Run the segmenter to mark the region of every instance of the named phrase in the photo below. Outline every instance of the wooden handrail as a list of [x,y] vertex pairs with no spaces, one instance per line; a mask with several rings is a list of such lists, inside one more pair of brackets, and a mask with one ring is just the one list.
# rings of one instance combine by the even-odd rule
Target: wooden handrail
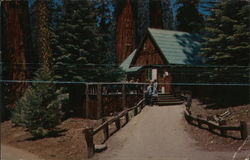
[[241,137],[241,139],[246,139],[248,135],[247,127],[246,122],[241,121],[239,126],[221,126],[218,124],[214,122],[205,120],[205,119],[200,118],[192,116],[186,109],[184,112],[185,119],[189,122],[188,123],[195,125],[193,122],[194,121],[196,121],[197,122],[199,127],[201,128],[201,124],[202,125],[204,124],[208,126],[207,130],[211,131],[215,129],[221,130],[220,131],[222,136],[228,137],[227,136],[227,131],[240,131]]
[[117,130],[118,130],[122,127],[121,125],[120,118],[124,116],[125,116],[126,122],[126,124],[129,120],[129,112],[133,110],[136,110],[136,114],[134,115],[137,115],[138,109],[140,106],[142,110],[143,106],[144,108],[144,103],[145,99],[143,99],[139,101],[136,106],[133,107],[125,110],[121,112],[116,116],[111,119],[110,119],[106,121],[96,128],[95,129],[91,128],[87,128],[84,130],[85,134],[86,142],[87,142],[87,146],[88,158],[91,158],[94,154],[94,149],[93,136],[99,132],[99,131],[103,130],[105,141],[110,137],[109,125],[110,125],[115,122]]
[[101,130],[108,124],[109,125],[113,123],[118,118],[120,118],[126,115],[127,113],[128,112],[132,110],[137,109],[141,104],[142,102],[143,104],[144,100],[143,98],[141,101],[140,100],[136,106],[125,110],[120,113],[115,117],[113,117],[113,118],[106,121],[99,126],[93,130],[93,135],[94,135]]

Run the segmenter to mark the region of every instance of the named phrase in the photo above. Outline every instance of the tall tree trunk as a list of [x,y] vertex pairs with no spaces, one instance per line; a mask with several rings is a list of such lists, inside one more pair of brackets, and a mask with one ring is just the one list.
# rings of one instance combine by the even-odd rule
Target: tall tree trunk
[[150,6],[149,4],[150,8],[150,27],[154,28],[158,28],[162,29],[163,27],[162,11],[162,7],[161,0],[150,0]]
[[38,35],[38,51],[41,58],[42,63],[48,67],[51,65],[52,53],[52,52],[49,40],[50,40],[49,20],[48,13],[48,1],[42,0],[37,0],[37,17]]
[[[135,15],[132,3],[132,0],[125,0],[125,3],[121,5],[120,6],[117,10],[118,10],[117,22],[116,35],[116,50],[118,62],[118,64],[122,63],[132,52],[135,49],[136,45],[136,32]],[[121,3],[123,2],[118,2]]]
[[[3,106],[3,89],[2,91],[3,87],[2,88],[3,84],[4,83],[0,82],[0,108],[1,112],[0,116],[1,122],[2,122],[4,118],[3,118],[5,114],[5,108]],[[0,37],[0,80],[4,79],[3,78],[2,71],[3,73],[2,66],[3,66],[2,63],[2,37]],[[2,31],[2,17],[1,15],[0,18],[0,31]],[[2,16],[2,5],[1,1],[0,0],[0,12]],[[1,33],[2,35],[2,32]]]
[[4,89],[6,94],[7,99],[7,103],[9,107],[14,107],[16,100],[22,96],[24,92],[27,87],[27,83],[23,82],[23,80],[27,80],[29,74],[27,66],[31,57],[30,35],[29,26],[28,1],[14,0],[16,1],[2,1],[3,24],[2,33],[3,52],[2,57],[6,70],[4,79],[13,80],[18,80],[22,82],[16,83],[9,83],[4,85]]

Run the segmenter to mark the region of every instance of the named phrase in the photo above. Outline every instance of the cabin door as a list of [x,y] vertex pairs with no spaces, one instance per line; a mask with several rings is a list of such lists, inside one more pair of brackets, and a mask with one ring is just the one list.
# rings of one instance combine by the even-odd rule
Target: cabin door
[[170,93],[171,91],[171,83],[172,79],[168,71],[164,69],[162,69],[159,71],[158,78],[158,82],[160,83],[164,83],[164,85],[159,85],[159,89],[161,92],[162,93]]
[[153,81],[158,79],[157,76],[157,69],[152,69],[152,76],[151,80],[153,80]]

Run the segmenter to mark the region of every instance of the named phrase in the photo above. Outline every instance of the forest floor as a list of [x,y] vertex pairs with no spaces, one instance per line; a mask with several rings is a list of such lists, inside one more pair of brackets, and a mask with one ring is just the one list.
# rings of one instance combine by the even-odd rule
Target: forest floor
[[[6,121],[1,123],[1,151],[5,151],[5,146],[9,151],[13,148],[19,149],[22,153],[21,149],[24,152],[30,153],[37,156],[42,159],[51,160],[82,160],[86,154],[86,145],[85,138],[83,132],[84,128],[89,127],[94,127],[100,124],[101,122],[94,120],[90,120],[78,118],[71,118],[66,120],[60,125],[58,127],[61,131],[60,135],[55,137],[49,137],[41,139],[33,139],[30,133],[24,130],[24,128],[15,126],[11,121]],[[18,160],[21,158],[22,157],[18,157]]]
[[[230,106],[226,108],[219,108],[213,109],[209,108],[207,104],[204,104],[197,99],[193,99],[192,104],[191,110],[192,114],[200,117],[205,118],[209,116],[220,115],[226,112],[229,114],[224,118],[227,122],[227,126],[239,126],[240,122],[240,121],[244,121],[247,123],[248,133],[249,137],[250,135],[250,104],[243,105],[237,106]],[[185,126],[191,136],[197,141],[199,146],[202,146],[205,150],[214,151],[218,150],[223,150],[232,151],[238,149],[239,147],[243,142],[243,140],[237,140],[235,139],[222,137],[209,132],[207,130],[201,129],[195,126],[190,125],[186,123],[185,122]],[[242,151],[247,150],[249,150],[248,151],[250,155],[250,138],[249,138],[246,144],[243,146]],[[239,136],[239,134],[231,132],[230,134]]]

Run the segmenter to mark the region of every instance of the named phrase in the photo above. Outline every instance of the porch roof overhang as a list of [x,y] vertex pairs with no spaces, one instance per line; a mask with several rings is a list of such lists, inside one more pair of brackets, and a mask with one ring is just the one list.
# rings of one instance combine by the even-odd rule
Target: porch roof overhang
[[142,66],[138,66],[130,67],[132,61],[134,57],[137,50],[136,48],[123,62],[120,66],[125,72],[136,72],[142,68]]

